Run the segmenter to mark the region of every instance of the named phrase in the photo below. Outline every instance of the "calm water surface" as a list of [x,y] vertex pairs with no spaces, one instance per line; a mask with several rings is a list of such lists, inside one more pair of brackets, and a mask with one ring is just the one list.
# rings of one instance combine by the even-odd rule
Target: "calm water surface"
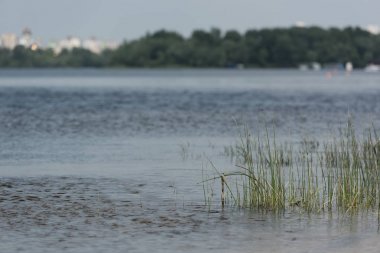
[[374,125],[380,127],[380,75],[357,72],[350,74],[338,73],[329,79],[321,72],[273,71],[168,70],[0,70],[0,244],[4,252],[247,252],[379,252],[377,214],[371,212],[354,216],[319,215],[309,216],[296,212],[277,215],[237,210],[222,210],[216,205],[209,210],[203,204],[202,169],[208,170],[208,158],[219,168],[234,168],[228,158],[222,155],[225,146],[233,145],[239,132],[239,124],[244,123],[257,130],[264,124],[276,127],[278,138],[296,143],[305,136],[312,136],[318,140],[328,139],[331,133],[346,122],[348,115],[352,115],[358,131]]

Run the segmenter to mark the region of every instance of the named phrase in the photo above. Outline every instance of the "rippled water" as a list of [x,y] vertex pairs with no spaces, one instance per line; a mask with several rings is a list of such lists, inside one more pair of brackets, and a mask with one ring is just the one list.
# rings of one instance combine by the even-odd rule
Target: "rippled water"
[[314,136],[318,139],[328,137],[330,132],[344,124],[350,114],[359,130],[380,125],[380,75],[356,72],[350,75],[339,73],[329,79],[321,72],[273,71],[166,70],[0,70],[0,246],[7,252],[203,252],[249,252],[253,250],[265,252],[377,252],[378,226],[377,214],[371,212],[352,217],[320,215],[311,217],[297,212],[278,215],[258,213],[241,210],[223,210],[213,205],[210,212],[203,204],[202,167],[207,167],[207,159],[212,160],[219,169],[234,166],[222,154],[224,146],[233,144],[239,130],[236,125],[243,122],[256,129],[266,123],[275,127],[279,137],[296,142],[303,136]]

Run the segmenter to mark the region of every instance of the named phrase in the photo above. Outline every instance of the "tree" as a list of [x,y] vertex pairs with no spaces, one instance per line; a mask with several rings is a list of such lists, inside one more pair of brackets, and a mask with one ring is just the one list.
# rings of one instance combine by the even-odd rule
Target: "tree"
[[295,27],[285,28],[263,29],[259,30],[253,29],[241,34],[235,30],[229,30],[223,34],[219,29],[213,28],[209,30],[194,30],[189,38],[185,38],[177,32],[162,30],[147,34],[141,38],[130,41],[125,41],[115,50],[105,50],[100,55],[81,48],[76,48],[72,50],[64,50],[57,56],[51,49],[35,50],[18,46],[12,50],[0,48],[0,67],[105,67],[114,66],[137,67],[233,67],[241,63],[249,67],[295,67],[302,63],[320,62],[321,64],[353,62],[355,67],[365,67],[368,63],[380,61],[380,35],[374,35],[357,27],[347,27],[343,29],[334,28],[326,29],[314,26],[303,28]]

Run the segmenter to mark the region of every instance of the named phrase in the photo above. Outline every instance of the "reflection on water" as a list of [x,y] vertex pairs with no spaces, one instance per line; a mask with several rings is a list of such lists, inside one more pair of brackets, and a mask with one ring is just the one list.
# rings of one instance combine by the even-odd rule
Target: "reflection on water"
[[351,76],[339,75],[327,80],[322,73],[301,73],[293,71],[141,71],[49,70],[27,71],[0,71],[0,199],[0,242],[5,252],[126,252],[203,252],[250,252],[254,250],[266,252],[377,252],[377,214],[367,213],[356,216],[317,215],[309,217],[296,211],[277,215],[238,210],[222,210],[217,206],[212,206],[212,212],[203,206],[202,167],[207,159],[212,159],[218,168],[231,167],[230,160],[221,156],[224,146],[232,144],[238,132],[236,125],[242,122],[256,128],[264,122],[275,126],[279,135],[296,142],[300,136],[309,135],[326,139],[331,130],[338,127],[352,114],[359,130],[372,125],[379,126],[380,120],[379,88],[380,76],[354,72]]

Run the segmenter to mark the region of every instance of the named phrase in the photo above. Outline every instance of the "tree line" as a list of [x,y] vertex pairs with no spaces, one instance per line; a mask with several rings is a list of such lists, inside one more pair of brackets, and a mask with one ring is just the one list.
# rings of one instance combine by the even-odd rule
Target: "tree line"
[[106,50],[99,54],[95,54],[85,49],[77,48],[70,50],[64,50],[56,55],[52,49],[40,49],[33,51],[31,49],[18,46],[12,50],[0,48],[0,67],[132,67],[163,68],[176,67],[213,68],[224,68],[242,66],[256,68],[290,68],[313,62],[324,64],[352,62],[355,67],[363,67],[372,62],[380,62],[380,35],[374,35],[358,27],[336,28],[325,29],[318,27],[290,27],[292,28],[254,29],[241,33],[235,30],[230,30],[223,33],[218,29],[214,28],[208,31],[202,30],[196,30],[187,38],[176,32],[163,30],[147,34],[139,39],[123,42],[116,50]]

